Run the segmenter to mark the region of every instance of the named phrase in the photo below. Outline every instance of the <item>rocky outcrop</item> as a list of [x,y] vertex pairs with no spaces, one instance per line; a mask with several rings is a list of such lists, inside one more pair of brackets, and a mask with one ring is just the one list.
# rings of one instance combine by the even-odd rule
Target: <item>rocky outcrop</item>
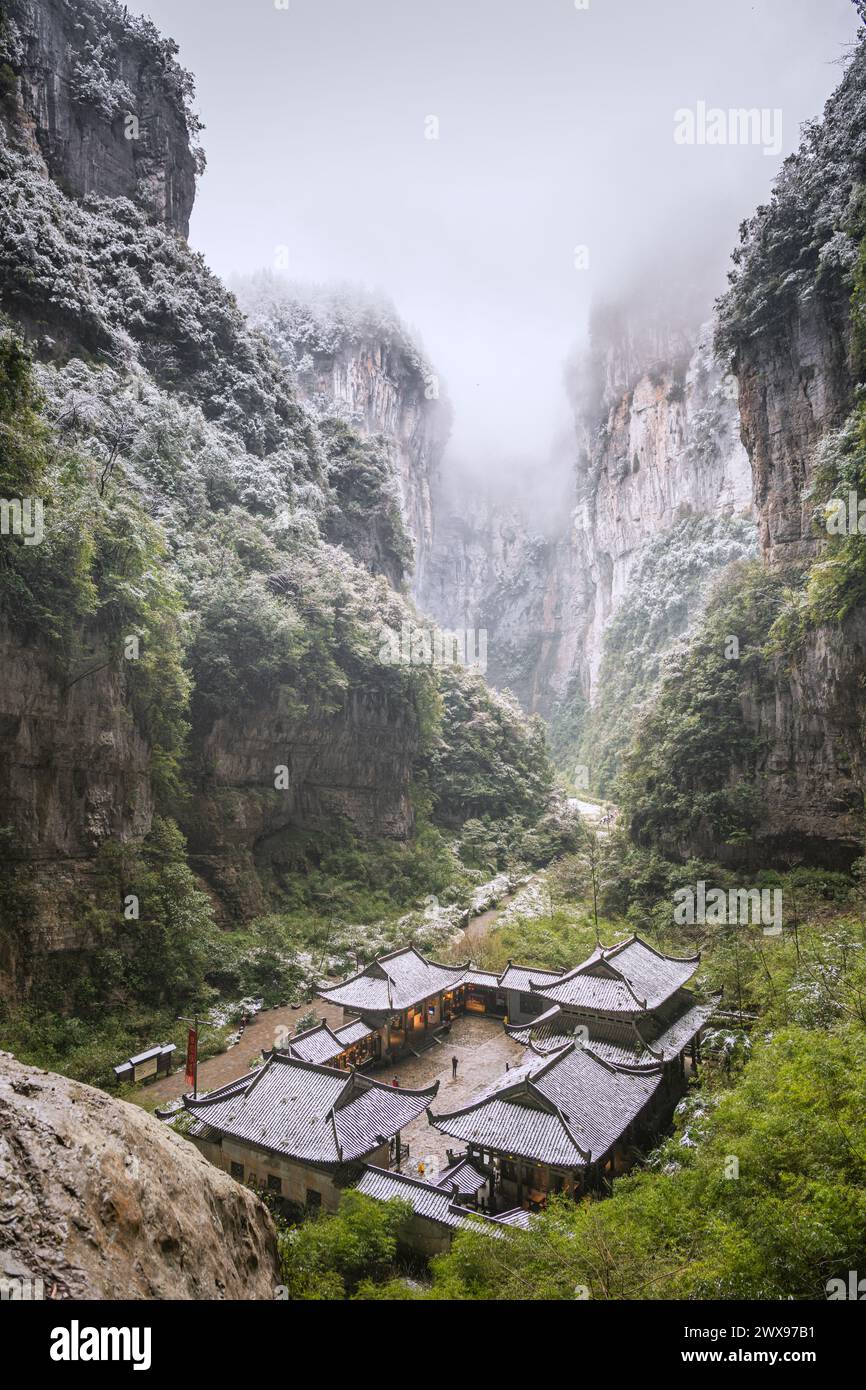
[[313,369],[316,392],[326,391],[354,424],[368,434],[382,433],[394,441],[401,512],[415,549],[414,583],[416,591],[423,582],[432,542],[433,527],[431,490],[447,433],[447,419],[437,400],[427,395],[433,377],[407,361],[392,344],[369,340],[344,344],[334,354],[316,354]]
[[18,1062],[4,1052],[0,1056],[0,1275],[42,1288],[45,1297],[61,1299],[272,1299],[280,1280],[275,1233],[270,1216],[258,1197],[211,1165],[187,1142],[142,1110],[95,1089]]
[[332,290],[297,284],[265,272],[232,286],[251,325],[260,330],[292,373],[305,400],[320,414],[340,416],[366,436],[383,435],[394,448],[394,474],[403,521],[414,547],[413,592],[424,593],[427,567],[433,541],[433,490],[450,428],[450,410],[440,379],[389,303],[351,287]]
[[190,145],[195,122],[187,107],[192,82],[174,60],[175,46],[160,37],[150,22],[133,16],[112,0],[5,0],[0,45],[3,55],[17,78],[26,136],[37,143],[52,177],[73,196],[128,197],[153,216],[186,237],[195,193],[197,159]]
[[[97,855],[107,840],[137,845],[150,828],[153,810],[149,747],[132,715],[127,676],[121,659],[106,660],[97,642],[81,641],[85,654],[71,671],[60,664],[45,643],[37,639],[24,643],[7,629],[0,629],[0,727],[5,755],[0,763],[0,826],[5,827],[4,876],[26,871],[26,907],[16,914],[0,892],[0,996],[26,989],[33,954],[87,945],[80,907],[96,893]],[[14,921],[23,914],[28,927],[23,937]]]
[[109,837],[121,841],[140,838],[149,828],[153,808],[149,775],[149,749],[130,713],[128,684],[122,660],[104,658],[96,643],[83,642],[84,655],[69,671],[53,660],[42,642],[23,643],[7,630],[0,630],[0,727],[3,733],[4,757],[0,766],[0,824],[15,826],[17,851],[43,862],[91,857]]
[[457,502],[443,488],[434,492],[434,542],[417,590],[418,604],[447,630],[470,634],[467,645],[471,653],[486,652],[486,678],[495,688],[512,690],[526,710],[549,713],[551,654],[559,639],[557,585],[565,561],[562,530],[540,525],[529,506],[513,500],[504,503],[480,487],[462,484]]
[[[582,442],[579,500],[572,519],[572,570],[580,585],[571,614],[583,613],[584,623],[573,622],[563,644],[565,660],[558,663],[560,670],[581,669],[585,696],[593,700],[603,649],[604,628],[625,595],[634,562],[642,545],[688,517],[731,517],[752,512],[752,480],[748,457],[739,438],[735,381],[721,370],[713,355],[711,325],[704,326],[687,358],[677,367],[673,344],[667,357],[639,367],[633,384],[612,398],[599,430],[584,416],[580,422]],[[629,377],[622,342],[614,341],[604,348],[606,381],[625,383]]]

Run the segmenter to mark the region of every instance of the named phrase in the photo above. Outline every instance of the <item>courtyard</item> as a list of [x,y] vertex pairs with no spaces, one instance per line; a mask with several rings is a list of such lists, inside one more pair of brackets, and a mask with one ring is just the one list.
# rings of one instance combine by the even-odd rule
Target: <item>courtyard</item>
[[[453,1021],[450,1032],[439,1034],[432,1046],[418,1056],[400,1059],[389,1072],[379,1068],[374,1074],[378,1080],[394,1074],[402,1088],[422,1089],[439,1080],[439,1089],[433,1112],[454,1110],[465,1104],[476,1094],[502,1074],[508,1066],[514,1067],[521,1062],[525,1049],[507,1034],[500,1019],[465,1013]],[[423,1114],[402,1132],[401,1141],[409,1146],[409,1157],[402,1162],[402,1170],[410,1175],[418,1175],[418,1163],[423,1162],[428,1180],[447,1165],[446,1149],[459,1149],[463,1146],[431,1126]],[[455,1055],[458,1059],[457,1077],[452,1079],[452,1059]]]

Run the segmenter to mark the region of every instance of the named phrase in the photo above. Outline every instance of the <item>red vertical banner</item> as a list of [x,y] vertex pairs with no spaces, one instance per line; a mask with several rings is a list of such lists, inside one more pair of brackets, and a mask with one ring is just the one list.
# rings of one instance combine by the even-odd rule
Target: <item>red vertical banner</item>
[[190,1085],[194,1085],[195,1081],[197,1054],[197,1031],[191,1027],[188,1031],[186,1062],[186,1082]]

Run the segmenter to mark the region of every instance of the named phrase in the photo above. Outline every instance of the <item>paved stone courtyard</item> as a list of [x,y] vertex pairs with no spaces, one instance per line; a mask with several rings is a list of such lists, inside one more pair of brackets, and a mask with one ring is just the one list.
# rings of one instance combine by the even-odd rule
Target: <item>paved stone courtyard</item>
[[[502,1020],[470,1014],[454,1019],[450,1034],[442,1035],[441,1045],[436,1043],[419,1057],[398,1062],[391,1075],[396,1075],[402,1087],[417,1089],[428,1086],[436,1079],[440,1081],[439,1091],[431,1107],[434,1113],[456,1109],[506,1070],[506,1064],[517,1066],[525,1050],[505,1033]],[[462,1148],[458,1141],[433,1128],[423,1114],[402,1132],[401,1139],[410,1146],[409,1159],[403,1162],[403,1171],[418,1176],[417,1164],[422,1160],[425,1164],[425,1177],[431,1178],[431,1168],[440,1169],[447,1165],[446,1148]],[[452,1056],[458,1056],[458,1072],[456,1080],[452,1080]],[[387,1073],[378,1071],[374,1074],[380,1079]]]

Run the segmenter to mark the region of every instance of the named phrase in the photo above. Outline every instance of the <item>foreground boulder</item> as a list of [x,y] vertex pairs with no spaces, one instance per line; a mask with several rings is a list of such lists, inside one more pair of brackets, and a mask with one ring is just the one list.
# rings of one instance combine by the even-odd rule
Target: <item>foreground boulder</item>
[[0,1052],[0,1277],[43,1281],[45,1298],[272,1299],[279,1277],[274,1226],[259,1198],[208,1163],[192,1146],[142,1110],[92,1088],[17,1061]]

